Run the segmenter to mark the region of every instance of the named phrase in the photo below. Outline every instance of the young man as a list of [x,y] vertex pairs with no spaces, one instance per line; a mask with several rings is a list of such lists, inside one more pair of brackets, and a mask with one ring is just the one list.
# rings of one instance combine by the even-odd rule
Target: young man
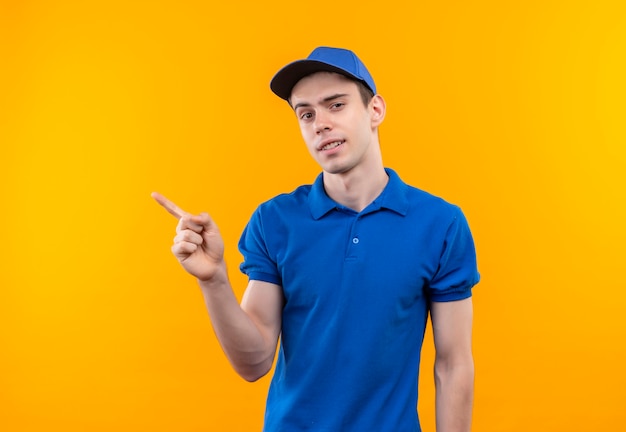
[[420,430],[416,407],[420,352],[429,311],[432,321],[435,346],[436,419],[438,432],[470,431],[474,373],[471,347],[472,319],[471,288],[479,281],[473,240],[461,209],[402,182],[397,174],[383,165],[377,131],[385,116],[385,104],[364,64],[349,50],[321,47],[314,50],[308,58],[285,66],[273,78],[270,89],[289,103],[295,113],[308,150],[323,170],[315,182],[261,204],[244,230],[238,247],[245,258],[240,267],[250,280],[240,305],[232,291],[223,258],[224,246],[217,227],[207,214],[190,215],[157,193],[152,196],[180,221],[172,250],[184,268],[198,279],[217,336],[234,369],[246,380],[257,380],[271,369],[280,335],[280,348],[267,402],[264,431],[400,432]]

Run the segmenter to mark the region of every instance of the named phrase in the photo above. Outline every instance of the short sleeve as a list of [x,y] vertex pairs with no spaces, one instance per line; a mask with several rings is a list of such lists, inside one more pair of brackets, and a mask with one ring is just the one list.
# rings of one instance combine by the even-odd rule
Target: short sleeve
[[267,241],[263,227],[261,214],[261,210],[257,209],[252,216],[241,236],[238,246],[240,251],[243,256],[243,261],[240,265],[241,272],[247,275],[250,280],[257,280],[282,285],[282,281],[275,262],[270,256],[267,246]]
[[459,208],[455,207],[454,216],[446,232],[437,270],[429,283],[428,290],[431,301],[442,302],[460,300],[470,297],[472,293],[472,287],[479,282],[480,278],[478,271],[474,241],[465,217]]

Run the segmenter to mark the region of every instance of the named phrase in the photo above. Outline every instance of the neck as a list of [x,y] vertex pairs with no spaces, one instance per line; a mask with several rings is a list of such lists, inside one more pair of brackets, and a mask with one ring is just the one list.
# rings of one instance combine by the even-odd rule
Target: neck
[[331,174],[324,171],[324,186],[327,194],[335,201],[360,213],[364,209],[381,194],[388,182],[388,176],[382,164],[376,169],[353,171],[337,174]]

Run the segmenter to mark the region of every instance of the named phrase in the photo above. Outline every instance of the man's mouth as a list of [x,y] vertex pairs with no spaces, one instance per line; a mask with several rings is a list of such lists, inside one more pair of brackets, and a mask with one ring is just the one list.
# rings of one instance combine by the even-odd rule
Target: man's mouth
[[344,143],[344,141],[342,140],[338,140],[326,144],[319,148],[320,151],[325,151],[333,149]]

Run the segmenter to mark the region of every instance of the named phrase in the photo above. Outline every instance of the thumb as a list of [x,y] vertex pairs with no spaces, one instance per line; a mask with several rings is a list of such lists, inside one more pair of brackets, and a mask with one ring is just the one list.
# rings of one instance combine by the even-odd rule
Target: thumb
[[213,220],[207,212],[203,212],[198,215],[192,216],[192,221],[203,227],[204,231],[219,231],[217,226]]

